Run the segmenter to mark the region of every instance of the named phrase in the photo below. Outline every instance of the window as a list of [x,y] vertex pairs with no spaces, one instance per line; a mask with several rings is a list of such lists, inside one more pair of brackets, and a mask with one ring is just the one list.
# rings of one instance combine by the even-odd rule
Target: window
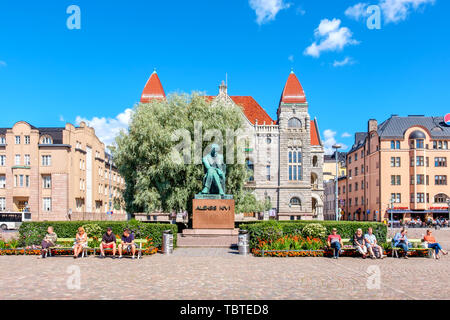
[[362,150],[361,153],[361,158],[364,158],[364,150]]
[[353,199],[349,198],[348,201],[350,208],[352,205],[352,200]]
[[31,136],[28,135],[24,136],[25,140],[25,144],[29,145],[30,143],[30,137]]
[[400,141],[396,140],[392,140],[391,143],[391,149],[400,149]]
[[291,149],[288,154],[289,164],[288,170],[289,174],[289,180],[292,181],[298,181],[303,180],[302,177],[303,174],[302,169],[302,152],[296,149]]
[[358,199],[359,198],[355,197],[355,206],[358,206]]
[[424,147],[424,140],[422,139],[417,139],[416,142],[416,148],[419,149],[423,149]]
[[[253,162],[249,159],[246,159],[246,166],[248,171],[250,171],[250,176],[248,180],[249,181],[254,181],[254,166]],[[110,173],[110,179],[111,177],[111,171]]]
[[401,176],[399,175],[391,175],[391,185],[401,185]]
[[297,118],[292,118],[290,119],[289,119],[288,123],[288,127],[293,128],[301,128],[302,126],[302,122]]
[[359,175],[358,174],[358,167],[356,167],[355,170],[355,176]]
[[349,193],[352,192],[352,184],[349,184],[348,187],[348,191]]
[[43,183],[43,188],[46,189],[51,189],[51,175],[44,175],[43,177],[42,175]]
[[416,166],[424,166],[424,157],[422,156],[417,156],[416,159]]
[[357,181],[355,184],[355,191],[358,191],[358,187],[359,185]]
[[50,212],[52,209],[52,202],[51,198],[46,198],[48,197],[44,198],[43,199],[43,211],[48,212]]
[[2,197],[0,197],[0,211],[6,211],[6,198]]
[[42,166],[51,166],[51,155],[43,155],[41,159],[42,159]]
[[15,155],[15,165],[17,166],[21,164],[21,156],[19,155]]
[[15,144],[20,144],[21,143],[20,140],[21,142],[21,137],[19,136],[15,136]]
[[434,198],[434,202],[437,203],[446,203],[446,202],[448,198],[446,194],[440,193],[442,194],[437,194]]
[[0,189],[2,189],[6,188],[6,176],[4,175],[0,175]]
[[24,157],[24,164],[27,166],[29,166],[31,162],[30,161],[30,155],[28,154],[27,153]]
[[417,193],[417,203],[424,203],[425,201],[425,194],[423,193]]
[[6,144],[6,140],[5,136],[0,136],[0,144]]
[[422,174],[418,174],[416,177],[416,184],[419,185],[423,185],[425,183],[424,179],[424,175]]
[[401,203],[401,194],[399,193],[391,193],[391,201],[395,203]]
[[446,159],[448,158],[445,157],[435,157],[435,167],[447,167],[447,163]]
[[359,160],[358,159],[358,154],[356,152],[355,154],[354,158],[355,156],[355,161]]
[[445,175],[436,175],[435,178],[435,185],[447,185],[447,176]]
[[352,177],[352,170],[350,168],[349,173],[349,177]]
[[0,155],[0,166],[6,166],[6,155]]
[[343,187],[343,193],[347,192],[346,191],[346,187],[344,185]]
[[44,136],[41,141],[42,144],[52,144],[52,138],[48,136]]
[[400,167],[401,165],[400,157],[391,157],[391,167]]
[[267,165],[266,168],[266,177],[267,181],[270,181],[271,180],[270,173],[270,165]]
[[294,197],[290,199],[290,205],[295,206],[301,206],[301,201],[298,197]]
[[28,188],[30,185],[30,179],[29,175],[26,175],[25,178],[25,182],[26,180],[25,186]]
[[364,165],[361,165],[361,174],[364,174]]

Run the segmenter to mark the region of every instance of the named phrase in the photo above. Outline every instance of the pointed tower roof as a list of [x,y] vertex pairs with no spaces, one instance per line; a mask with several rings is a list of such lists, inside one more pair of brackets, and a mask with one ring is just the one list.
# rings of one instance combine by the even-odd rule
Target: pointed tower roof
[[147,103],[154,99],[164,99],[166,96],[163,88],[159,78],[157,74],[156,70],[155,70],[150,77],[147,82],[142,93],[141,98],[141,103]]
[[306,103],[306,97],[303,89],[298,79],[293,71],[292,70],[286,82],[280,101],[280,103]]

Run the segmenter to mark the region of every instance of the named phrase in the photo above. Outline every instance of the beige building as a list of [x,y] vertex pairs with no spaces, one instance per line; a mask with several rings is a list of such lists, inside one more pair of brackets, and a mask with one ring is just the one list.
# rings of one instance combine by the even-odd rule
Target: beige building
[[121,193],[125,186],[124,179],[118,174],[117,169],[114,165],[110,166],[109,156],[105,151],[105,145],[98,139],[93,128],[88,127],[83,121],[78,128],[68,123],[65,127],[55,128],[37,128],[24,121],[19,121],[11,128],[0,128],[0,211],[17,212],[30,212],[32,220],[67,220],[70,213],[72,220],[79,219],[104,218],[109,208],[109,188],[111,184],[111,200],[113,212],[113,219],[125,219],[125,215]]
[[359,132],[355,134],[355,143],[347,156],[347,178],[339,180],[339,194],[340,204],[345,213],[344,220],[375,220],[379,221],[391,218],[391,213],[395,220],[403,219],[407,220],[419,218],[423,221],[431,217],[448,217],[448,203],[450,192],[448,181],[449,170],[447,162],[450,157],[450,127],[444,123],[443,117],[435,117],[415,116],[401,117],[394,115],[379,125],[375,119],[369,120],[367,132]]

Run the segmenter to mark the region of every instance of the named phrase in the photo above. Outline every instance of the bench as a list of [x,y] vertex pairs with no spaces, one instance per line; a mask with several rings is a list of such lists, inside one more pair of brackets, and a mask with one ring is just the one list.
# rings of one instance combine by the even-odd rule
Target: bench
[[[73,250],[73,243],[75,242],[75,238],[58,238],[56,242],[55,246],[49,247],[47,251],[46,256],[52,256],[52,249],[53,251],[60,250]],[[92,238],[88,238],[88,247],[83,248],[82,253],[82,258],[87,256],[88,249],[92,249],[93,248],[89,247],[89,243],[90,243],[94,242]],[[67,242],[72,244],[69,246],[64,246]],[[57,246],[58,244],[62,244],[63,246]]]
[[[427,257],[430,258],[434,256],[434,249],[430,248],[423,248],[419,247],[415,248],[414,247],[412,248],[408,248],[410,252],[411,251],[421,252],[425,252],[427,253]],[[392,253],[392,257],[397,257],[398,259],[398,252],[403,250],[402,248],[393,246],[392,239],[387,239],[387,242],[392,244],[391,245]],[[423,240],[419,239],[408,239],[409,243],[414,244],[414,243],[421,244]]]
[[[134,241],[136,245],[137,255],[137,259],[141,259],[142,257],[142,250],[143,244],[144,244],[148,241],[145,239],[135,239]],[[96,252],[98,249],[99,253],[100,254],[101,254],[100,245],[93,248],[94,252],[94,256],[96,256]],[[117,247],[122,241],[120,240],[122,239],[117,239],[116,242]],[[112,249],[110,248],[105,248],[104,251],[112,251]]]

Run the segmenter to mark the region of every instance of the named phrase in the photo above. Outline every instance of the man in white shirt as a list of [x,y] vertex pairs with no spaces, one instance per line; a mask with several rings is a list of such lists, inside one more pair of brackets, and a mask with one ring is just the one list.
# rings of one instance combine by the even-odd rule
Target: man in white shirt
[[377,244],[377,240],[375,235],[373,233],[373,229],[369,226],[368,231],[368,232],[365,236],[365,242],[369,253],[372,259],[373,258],[377,258],[377,257],[382,259],[386,256],[383,255],[383,248]]

